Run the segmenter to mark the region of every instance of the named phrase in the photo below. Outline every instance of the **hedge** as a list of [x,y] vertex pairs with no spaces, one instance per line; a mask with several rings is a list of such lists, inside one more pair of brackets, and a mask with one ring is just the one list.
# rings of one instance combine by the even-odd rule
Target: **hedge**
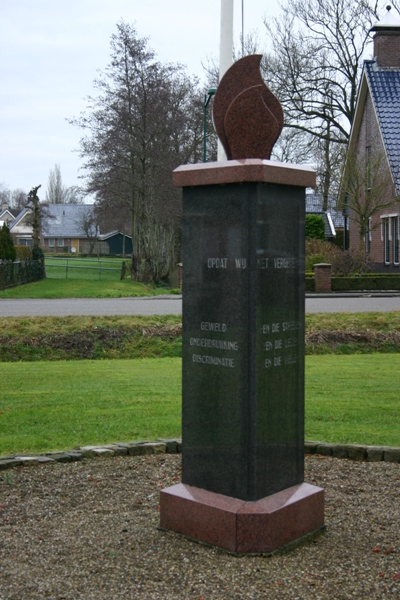
[[343,291],[366,290],[370,291],[377,290],[379,291],[384,290],[400,290],[400,275],[394,274],[382,274],[369,273],[358,276],[352,277],[349,276],[345,277],[332,277],[332,291]]
[[0,261],[0,290],[15,286],[40,280],[45,277],[44,261],[40,260],[29,260],[21,261],[18,260],[14,261]]
[[[332,276],[331,280],[332,292],[345,291],[358,291],[362,290],[371,291],[400,290],[400,274],[385,274],[368,273],[358,276],[354,276],[338,277]],[[314,292],[315,290],[314,276],[306,276],[305,285],[306,292]]]

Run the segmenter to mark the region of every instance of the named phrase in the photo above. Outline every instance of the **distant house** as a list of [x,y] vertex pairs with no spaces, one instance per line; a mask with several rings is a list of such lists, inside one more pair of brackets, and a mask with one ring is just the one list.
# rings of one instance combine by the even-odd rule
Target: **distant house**
[[132,253],[132,238],[116,230],[102,235],[96,223],[93,205],[59,205],[55,204],[48,207],[47,214],[43,224],[43,250],[53,252],[64,251],[88,254],[117,255],[126,255]]
[[344,227],[344,217],[341,211],[336,210],[337,198],[331,195],[328,199],[328,207],[326,211],[323,210],[323,195],[310,193],[311,194],[306,194],[306,214],[313,214],[322,216],[325,226],[325,236],[328,241],[334,241],[337,235],[338,231],[343,231]]
[[[46,252],[68,252],[88,254],[117,255],[128,255],[132,253],[132,237],[118,231],[114,231],[101,235],[95,219],[93,205],[51,204],[43,210],[41,247]],[[33,246],[32,229],[32,212],[30,208],[25,208],[15,216],[9,210],[0,212],[0,224],[3,219],[7,222],[16,245]]]
[[99,232],[95,222],[93,205],[51,204],[46,209],[42,227],[43,250],[51,252],[76,252],[83,253],[102,252],[98,239]]
[[8,227],[16,245],[24,246],[33,247],[31,216],[32,212],[30,208],[25,208],[16,215],[13,220],[8,223]]
[[5,222],[8,226],[11,221],[13,221],[19,212],[15,210],[10,208],[7,204],[3,204],[0,209],[0,226],[1,228]]
[[[400,195],[400,19],[388,8],[387,12],[382,20],[375,24],[371,30],[374,34],[374,59],[365,61],[359,89],[355,115],[349,141],[348,158],[353,155],[362,164],[366,175],[361,196],[362,202],[371,197],[372,179],[368,174],[376,157],[383,157],[381,171],[387,174],[387,190],[381,194],[381,204],[392,202],[386,208],[378,209],[368,220],[367,232],[364,237],[365,248],[376,271],[399,270],[400,264],[400,202],[393,203],[393,197]],[[350,218],[350,247],[358,248],[360,244],[360,229],[358,223]],[[350,217],[356,218],[356,213],[350,209]]]

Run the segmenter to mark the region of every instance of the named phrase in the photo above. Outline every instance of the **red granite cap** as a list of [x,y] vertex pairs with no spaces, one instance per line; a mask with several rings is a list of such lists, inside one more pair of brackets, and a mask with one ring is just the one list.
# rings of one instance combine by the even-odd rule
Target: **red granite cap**
[[261,182],[304,187],[316,187],[316,174],[312,167],[261,159],[243,159],[217,162],[189,164],[178,167],[173,173],[173,184],[178,187],[188,187],[221,184],[249,182]]

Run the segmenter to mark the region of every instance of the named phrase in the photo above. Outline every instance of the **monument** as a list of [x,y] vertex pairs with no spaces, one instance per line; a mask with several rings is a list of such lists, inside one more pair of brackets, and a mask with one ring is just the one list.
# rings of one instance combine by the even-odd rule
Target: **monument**
[[316,534],[324,527],[324,493],[322,489],[304,482],[304,300],[305,188],[315,185],[315,173],[309,168],[270,161],[270,154],[283,126],[282,107],[262,80],[259,70],[261,56],[255,55],[240,59],[227,71],[218,88],[214,103],[214,125],[228,157],[228,161],[180,166],[173,174],[174,184],[183,188],[183,278],[182,483],[160,491],[160,527],[238,553],[269,553],[304,537]]

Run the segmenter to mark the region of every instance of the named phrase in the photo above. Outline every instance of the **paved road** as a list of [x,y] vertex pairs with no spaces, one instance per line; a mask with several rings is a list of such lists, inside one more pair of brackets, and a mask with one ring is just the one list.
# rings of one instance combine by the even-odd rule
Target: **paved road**
[[49,316],[90,315],[151,315],[182,314],[182,301],[180,296],[159,296],[157,297],[129,298],[74,299],[0,299],[0,316]]
[[[57,299],[51,300],[21,299],[0,299],[0,316],[57,316],[80,315],[148,315],[181,314],[182,308],[182,301],[180,296],[159,296],[155,297],[104,299]],[[325,312],[375,312],[400,311],[400,295],[375,295],[367,296],[342,295],[334,297],[330,296],[306,297],[306,312],[310,313]]]

